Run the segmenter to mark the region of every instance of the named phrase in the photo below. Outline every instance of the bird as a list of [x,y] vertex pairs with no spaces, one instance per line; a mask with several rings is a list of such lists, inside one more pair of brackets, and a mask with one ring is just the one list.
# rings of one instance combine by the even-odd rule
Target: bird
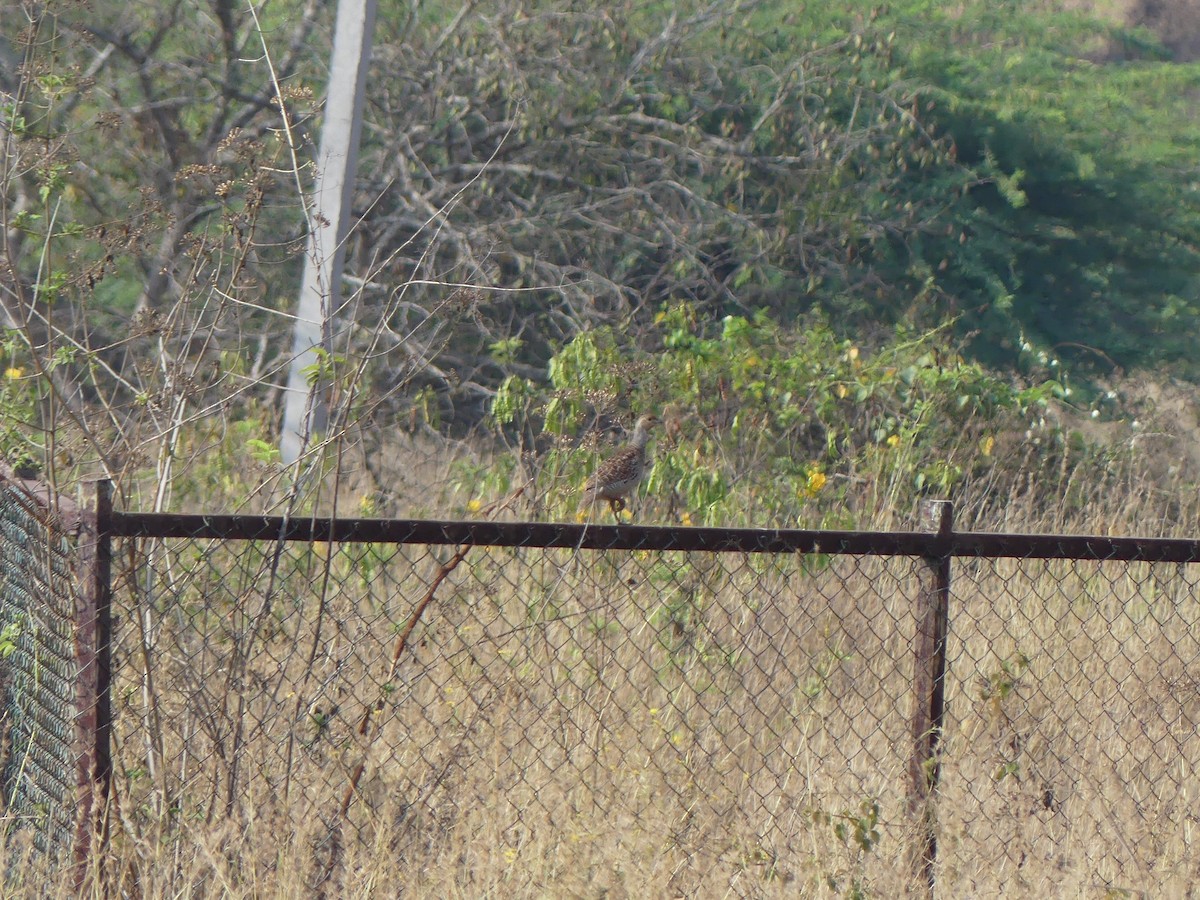
[[650,435],[650,431],[659,421],[656,415],[646,414],[637,419],[631,440],[599,466],[583,487],[583,499],[590,504],[600,499],[607,500],[615,517],[626,507],[625,498],[634,491],[644,475],[646,464],[646,448]]

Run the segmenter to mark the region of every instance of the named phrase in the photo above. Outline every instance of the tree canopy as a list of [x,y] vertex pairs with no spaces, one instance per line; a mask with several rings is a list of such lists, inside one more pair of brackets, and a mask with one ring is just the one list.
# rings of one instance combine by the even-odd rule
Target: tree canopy
[[[967,356],[1036,381],[1051,357],[1098,374],[1142,367],[1197,378],[1190,338],[1200,315],[1200,185],[1195,157],[1200,63],[1177,61],[1153,35],[1026,0],[945,5],[924,0],[801,6],[776,0],[596,5],[564,0],[438,3],[381,11],[375,44],[354,228],[335,353],[321,363],[337,396],[334,428],[393,421],[487,427],[498,395],[518,380],[546,386],[548,367],[583,335],[605,333],[627,357],[662,350],[662,315],[687,308],[695,341],[719,340],[731,321],[769,322],[788,335],[768,344],[790,348],[817,320],[855,346],[882,349],[901,332],[955,334]],[[6,3],[5,21],[23,23],[0,38],[1,225],[5,367],[39,379],[10,404],[22,422],[5,437],[7,454],[95,453],[111,473],[155,460],[161,476],[188,425],[231,410],[263,424],[257,439],[270,448],[304,237],[312,213],[305,203],[329,38],[329,10],[310,0],[240,7],[221,0],[184,0],[171,6]]]

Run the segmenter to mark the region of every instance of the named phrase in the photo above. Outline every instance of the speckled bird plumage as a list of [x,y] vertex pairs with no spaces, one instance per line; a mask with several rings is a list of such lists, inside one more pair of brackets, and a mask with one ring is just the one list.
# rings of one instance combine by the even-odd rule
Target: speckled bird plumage
[[625,506],[624,498],[633,492],[643,477],[646,467],[646,448],[650,435],[650,430],[658,421],[654,415],[644,415],[637,420],[631,440],[600,466],[583,487],[583,495],[586,502],[592,503],[600,499],[608,501],[615,515]]

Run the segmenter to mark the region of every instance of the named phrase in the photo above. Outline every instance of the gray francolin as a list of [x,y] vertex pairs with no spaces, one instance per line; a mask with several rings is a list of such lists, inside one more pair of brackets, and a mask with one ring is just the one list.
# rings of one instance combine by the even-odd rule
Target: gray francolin
[[637,420],[631,440],[602,464],[583,486],[583,499],[590,505],[601,499],[607,500],[615,517],[626,507],[625,498],[635,490],[644,475],[646,467],[646,448],[650,435],[650,431],[658,422],[658,417],[647,414]]

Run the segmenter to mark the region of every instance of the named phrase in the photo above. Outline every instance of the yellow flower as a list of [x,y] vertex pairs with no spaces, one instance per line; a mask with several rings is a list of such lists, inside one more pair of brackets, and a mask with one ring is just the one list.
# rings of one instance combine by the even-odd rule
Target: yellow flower
[[683,526],[687,527],[691,527],[693,524],[692,518],[689,511],[684,511],[680,516],[680,521]]
[[815,462],[806,467],[805,482],[803,493],[809,496],[815,496],[824,486],[827,482],[827,477],[820,469]]
[[360,498],[359,505],[360,512],[366,516],[373,515],[377,510],[375,499],[373,496],[365,494]]
[[467,505],[467,510],[472,513],[477,512],[482,508],[482,502],[478,499],[471,499]]
[[843,384],[840,383],[835,386],[834,391],[835,395],[840,399],[844,399],[848,394],[848,388]]
[[994,448],[995,440],[993,436],[986,436],[980,440],[980,450],[982,455],[986,457],[990,457]]
[[893,434],[887,438],[886,442],[887,446],[894,448],[900,444],[900,436]]
[[10,367],[5,372],[5,377],[8,379],[13,380],[21,378],[24,374],[23,369],[16,367]]

